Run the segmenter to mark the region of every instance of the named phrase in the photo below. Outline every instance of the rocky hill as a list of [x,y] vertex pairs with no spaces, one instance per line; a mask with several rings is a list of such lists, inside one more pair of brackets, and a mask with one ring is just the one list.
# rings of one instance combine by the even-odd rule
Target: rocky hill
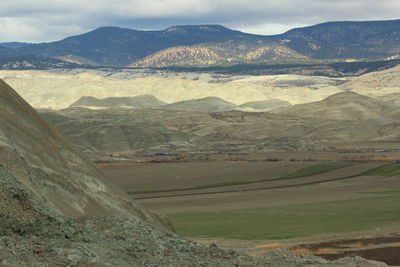
[[308,58],[281,44],[268,42],[263,42],[227,41],[229,42],[191,46],[183,46],[175,47],[160,51],[153,54],[133,63],[130,67],[143,67],[147,68],[156,67],[183,66],[198,66],[219,65],[249,63],[263,63],[275,61],[277,60],[281,62]]

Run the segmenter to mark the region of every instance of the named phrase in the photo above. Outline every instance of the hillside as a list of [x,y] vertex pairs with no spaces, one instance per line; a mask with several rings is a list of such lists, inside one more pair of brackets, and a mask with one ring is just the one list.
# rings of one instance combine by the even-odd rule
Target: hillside
[[87,152],[107,151],[114,152],[145,151],[172,151],[189,149],[200,150],[210,148],[201,137],[169,127],[162,123],[162,120],[155,120],[145,114],[150,113],[155,113],[166,112],[161,110],[137,109],[120,109],[116,108],[103,110],[99,111],[81,108],[69,108],[56,113],[49,111],[40,111],[43,116],[65,134],[78,141],[77,145]]
[[220,98],[216,97],[208,97],[204,98],[191,100],[188,100],[174,103],[163,106],[162,108],[167,109],[180,110],[184,110],[203,111],[210,112],[226,110],[231,110],[236,108],[236,105],[232,103],[226,101]]
[[12,50],[11,49],[4,46],[1,46],[0,44],[0,54],[3,56],[7,56],[11,54],[12,52]]
[[398,93],[400,92],[400,65],[386,70],[369,73],[360,76],[355,78],[349,82],[344,84],[340,86],[343,90],[351,90],[360,94],[371,96],[373,97],[387,95],[387,94]]
[[392,108],[389,104],[371,98],[366,96],[363,96],[353,92],[344,92],[338,94],[332,95],[321,101],[311,103],[295,105],[291,107],[282,108],[274,111],[283,114],[290,114],[303,117],[315,117],[336,120],[363,120],[378,119],[386,117],[388,111]]
[[[16,176],[19,182],[28,187],[36,196],[46,200],[52,207],[56,211],[60,214],[77,217],[102,215],[106,214],[130,218],[137,216],[150,217],[129,201],[120,190],[109,184],[97,169],[81,152],[77,150],[56,130],[40,117],[38,113],[34,110],[23,100],[6,84],[0,80],[0,106],[2,113],[0,120],[0,143],[1,147],[0,158],[1,165]],[[116,205],[121,208],[115,209]]]
[[22,46],[32,45],[32,43],[20,42],[6,42],[4,43],[0,43],[0,47],[4,47],[13,49],[15,48],[24,47]]
[[[73,265],[89,263],[120,265],[133,264],[138,261],[136,257],[140,254],[140,262],[156,262],[155,256],[149,257],[137,250],[141,246],[161,253],[161,243],[169,243],[164,237],[166,232],[158,221],[136,204],[132,202],[124,192],[108,182],[96,167],[62,135],[45,121],[4,82],[0,80],[0,108],[2,115],[0,119],[0,222],[0,231],[2,238],[7,238],[8,246],[1,245],[2,264],[13,266],[31,265],[36,266],[48,264],[53,265]],[[134,239],[130,246],[132,252],[124,252],[124,258],[120,257],[120,249],[129,246],[123,241],[119,241],[118,233],[129,232],[127,235],[123,234],[126,241]],[[87,218],[84,224],[76,219]],[[152,231],[153,236],[146,235],[145,231]],[[114,232],[114,238],[109,234]],[[107,229],[108,234],[101,228]]]
[[102,99],[98,99],[94,97],[86,96],[81,97],[80,99],[70,105],[70,107],[77,107],[81,106],[86,107],[95,107],[93,108],[100,107],[104,108],[107,107],[119,107],[117,106],[124,107],[122,106],[137,108],[143,108],[147,107],[151,108],[155,108],[167,104],[152,95],[138,95],[140,96],[128,97],[111,97]]
[[308,58],[296,52],[283,45],[275,43],[240,41],[226,41],[228,42],[191,46],[182,46],[166,49],[155,53],[131,64],[130,67],[142,67],[142,68],[178,66],[196,66],[219,65],[229,64],[250,63],[263,63],[277,61],[288,61]]
[[230,110],[229,106],[223,111],[211,112],[215,103],[221,104],[221,99],[209,98],[182,102],[161,107],[157,109],[115,109],[95,110],[71,108],[58,111],[42,111],[43,116],[87,151],[94,153],[116,152],[120,151],[129,152],[137,151],[146,152],[164,151],[169,152],[178,150],[185,151],[233,151],[250,152],[270,151],[319,150],[343,144],[356,144],[362,142],[395,142],[399,136],[397,119],[400,112],[400,107],[388,101],[374,99],[351,92],[345,92],[330,96],[321,101],[298,105],[276,108],[268,112],[247,112],[236,110]]
[[0,69],[3,70],[7,69],[8,70],[19,70],[21,69],[26,70],[49,69],[56,68],[54,69],[63,68],[69,68],[69,69],[81,67],[85,67],[79,63],[61,59],[46,57],[33,55],[28,55],[24,56],[12,56],[0,57]]

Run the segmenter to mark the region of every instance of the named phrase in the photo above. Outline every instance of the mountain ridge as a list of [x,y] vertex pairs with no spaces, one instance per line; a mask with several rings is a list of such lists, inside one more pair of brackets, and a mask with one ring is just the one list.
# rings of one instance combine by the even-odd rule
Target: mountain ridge
[[124,66],[146,56],[163,49],[179,45],[191,45],[209,42],[225,41],[229,39],[240,39],[246,37],[262,39],[265,37],[240,32],[228,29],[222,26],[210,25],[194,25],[192,26],[179,26],[171,27],[165,30],[145,31],[109,26],[101,27],[96,29],[79,35],[71,36],[55,42],[35,44],[13,49],[13,53],[17,55],[28,54],[36,54],[49,57],[62,56],[76,56],[88,59],[103,65],[118,66]]
[[[261,46],[280,46],[292,50],[300,55],[317,60],[365,60],[378,59],[383,60],[400,58],[400,20],[386,20],[388,21],[334,22],[329,22],[301,28],[296,28],[277,35],[261,35],[251,34],[229,29],[220,25],[194,25],[174,26],[163,30],[143,31],[109,26],[96,29],[79,35],[71,36],[55,42],[35,44],[29,44],[13,48],[0,48],[0,56],[10,56],[33,55],[49,57],[67,57],[80,58],[85,61],[104,66],[127,66],[163,50],[175,47],[201,45],[211,45],[225,52],[232,47],[239,47],[243,42],[247,44],[248,51]],[[162,65],[175,66],[167,62]],[[214,61],[210,63],[204,66],[214,65]],[[250,63],[257,62],[250,59]]]
[[400,36],[400,20],[386,20],[382,21],[341,21],[327,22],[307,27],[293,29],[275,37],[283,41],[291,48],[310,57],[319,58],[381,58],[385,56],[396,55],[400,55],[400,48],[399,44]]

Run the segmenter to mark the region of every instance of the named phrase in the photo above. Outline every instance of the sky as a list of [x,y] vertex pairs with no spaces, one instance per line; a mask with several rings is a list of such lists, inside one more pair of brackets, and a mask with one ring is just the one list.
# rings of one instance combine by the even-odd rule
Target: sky
[[117,26],[126,28],[147,30],[162,29],[178,25],[209,24],[220,24],[229,28],[246,32],[266,35],[282,33],[290,29],[331,21],[350,20],[354,21],[400,19],[400,0],[255,0],[111,0],[0,0],[0,42],[18,41],[29,42],[46,42],[60,40],[66,37],[87,32],[102,26]]

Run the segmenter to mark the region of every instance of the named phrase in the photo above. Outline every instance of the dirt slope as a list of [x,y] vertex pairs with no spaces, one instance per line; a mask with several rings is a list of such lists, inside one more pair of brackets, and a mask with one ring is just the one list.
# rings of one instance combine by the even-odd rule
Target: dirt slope
[[102,215],[115,215],[130,218],[133,214],[144,217],[148,216],[139,207],[135,207],[120,190],[108,183],[97,169],[81,152],[77,150],[56,130],[40,117],[38,113],[33,109],[10,88],[4,82],[0,81],[0,107],[2,115],[0,121],[0,143],[1,147],[0,158],[0,163],[13,174],[26,186],[36,194],[42,198],[61,214],[76,217]]

